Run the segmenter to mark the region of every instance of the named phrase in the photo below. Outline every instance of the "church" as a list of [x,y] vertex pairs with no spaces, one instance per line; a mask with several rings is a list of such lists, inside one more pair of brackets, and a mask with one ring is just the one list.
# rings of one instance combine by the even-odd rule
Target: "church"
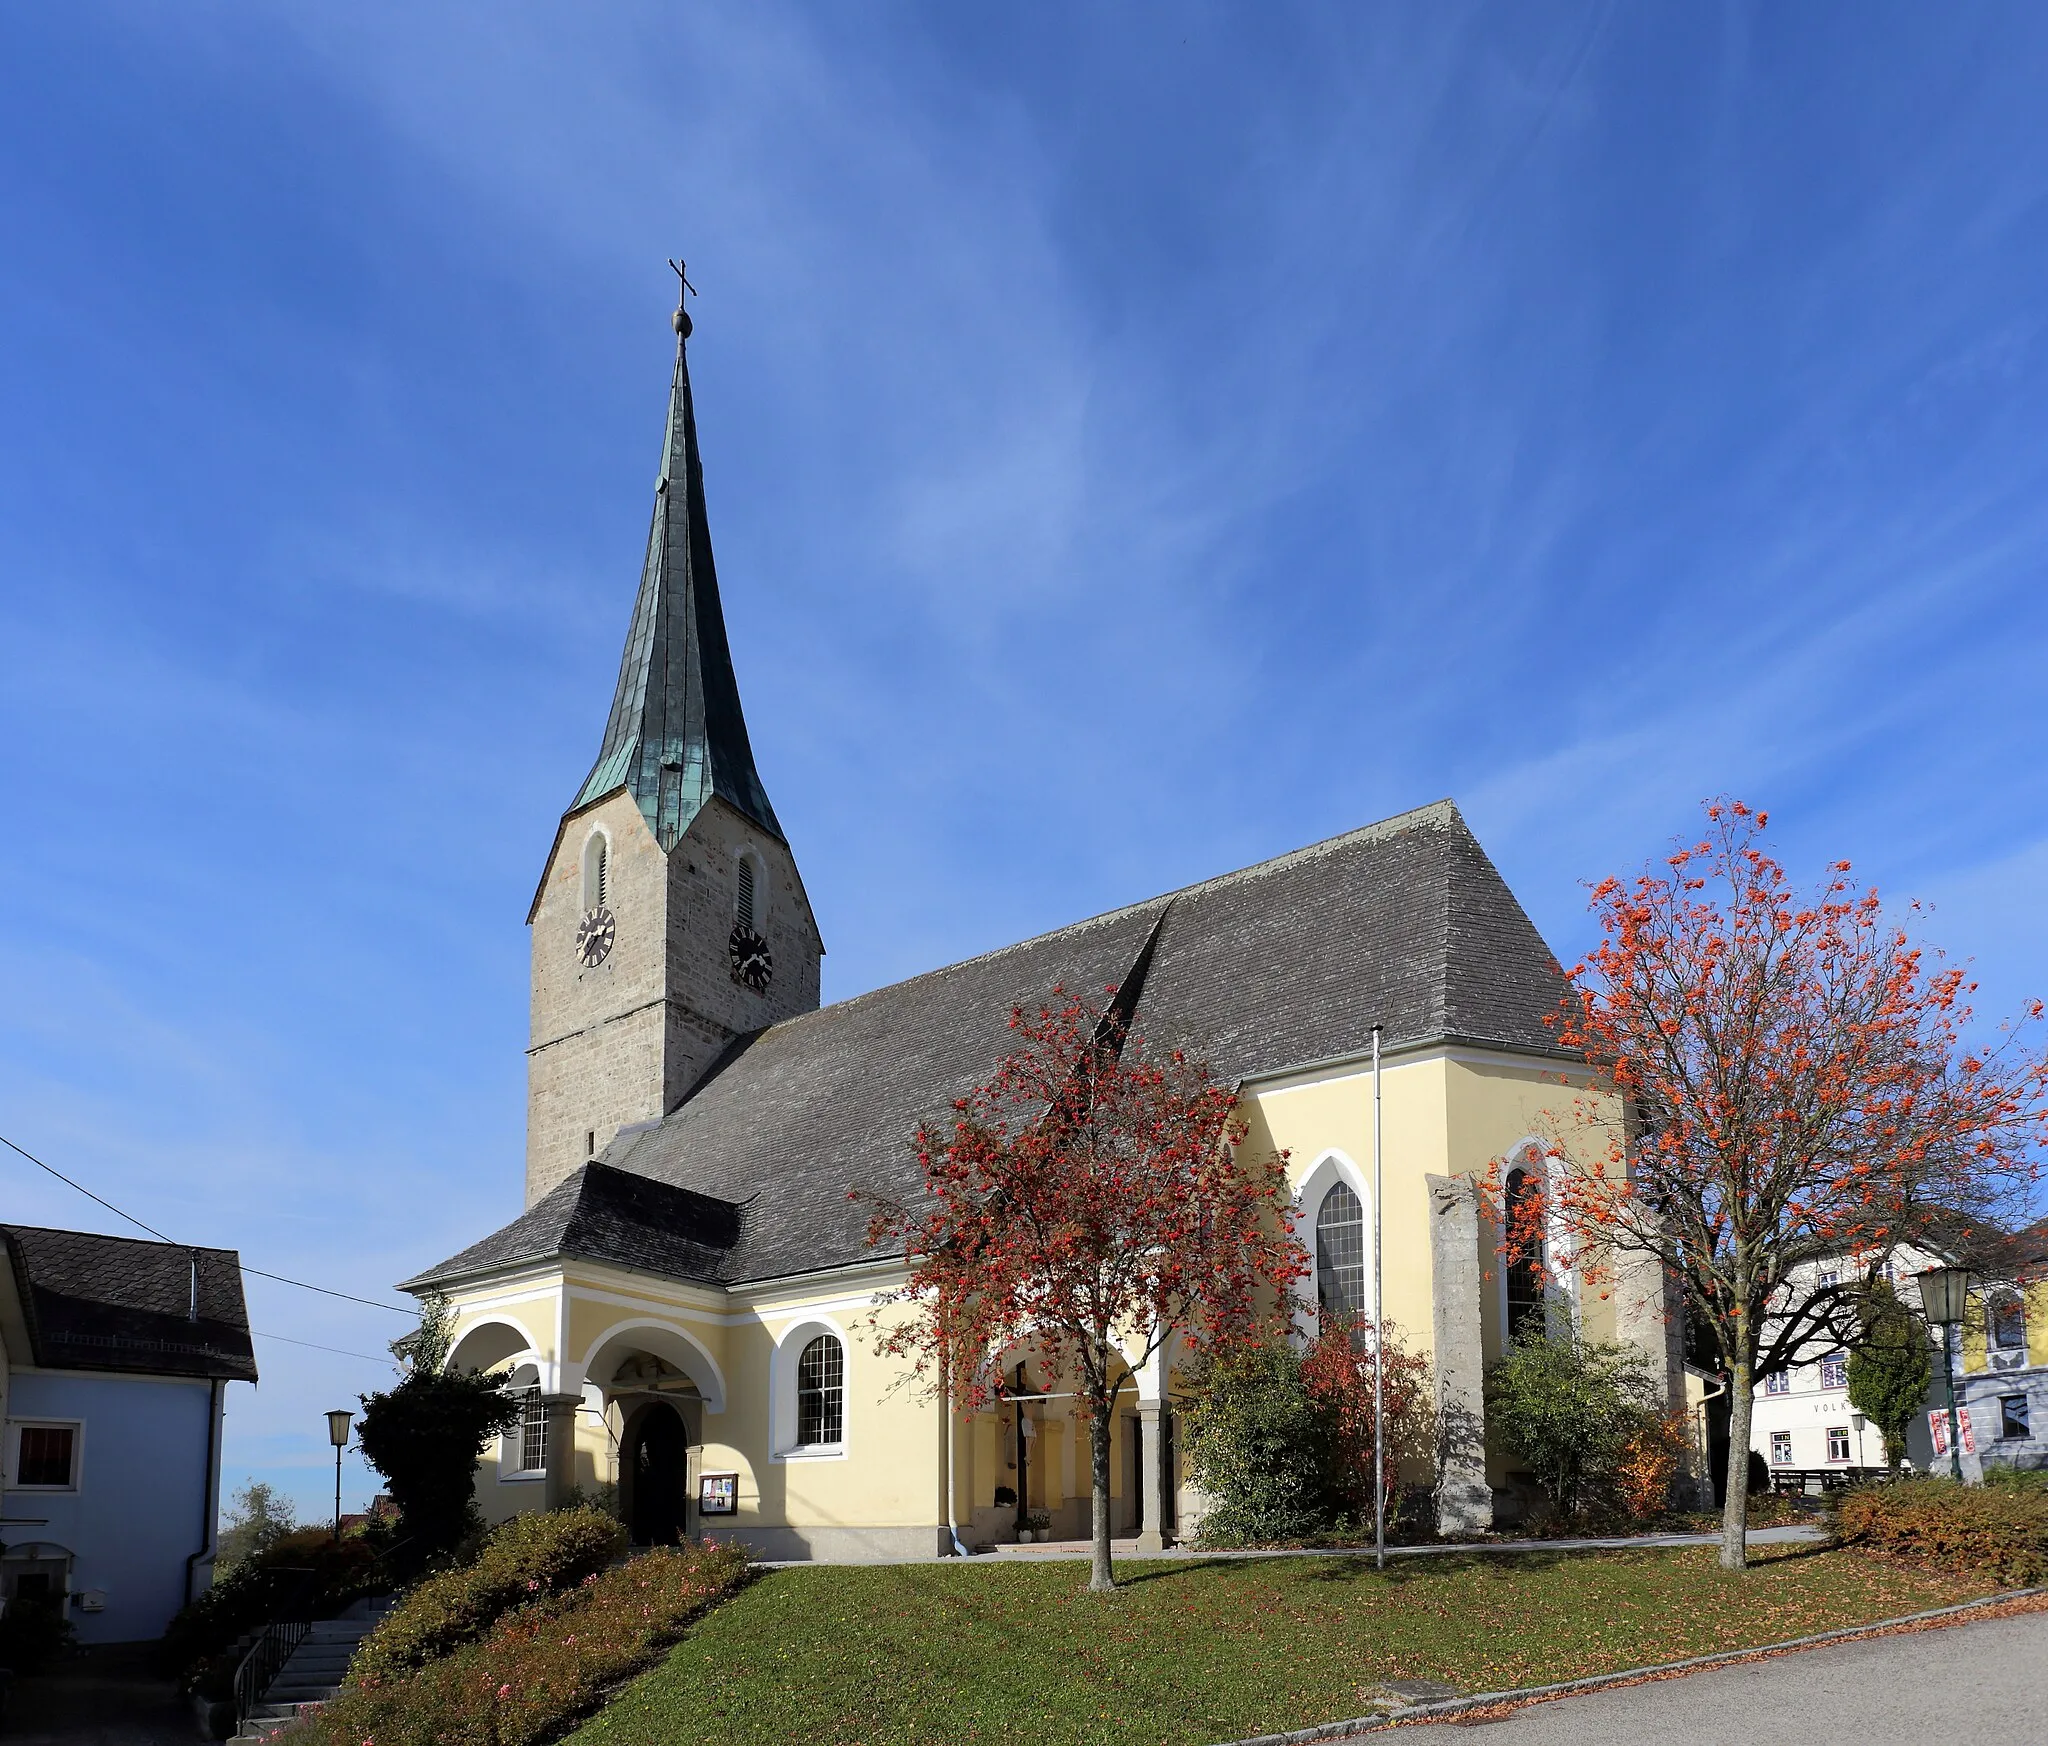
[[[1657,1279],[1533,1284],[1504,1273],[1474,1181],[1497,1159],[1536,1161],[1567,1106],[1615,1112],[1545,1029],[1564,986],[1553,954],[1449,800],[829,1006],[819,1004],[823,943],[803,878],[752,754],[715,574],[687,355],[691,318],[679,307],[666,435],[648,545],[605,732],[590,773],[558,822],[530,910],[531,1029],[524,1213],[403,1287],[446,1297],[457,1316],[451,1366],[501,1375],[523,1415],[479,1465],[478,1500],[489,1521],[611,1486],[636,1543],[732,1537],[770,1558],[933,1556],[1014,1538],[1026,1524],[1075,1538],[1088,1532],[1087,1429],[1058,1388],[965,1416],[928,1397],[877,1348],[876,1297],[902,1280],[901,1256],[868,1247],[862,1195],[913,1201],[920,1182],[911,1136],[991,1072],[1008,1047],[1007,1013],[1066,988],[1119,987],[1150,1044],[1181,1047],[1237,1089],[1252,1148],[1285,1150],[1303,1240],[1316,1265],[1305,1300],[1366,1308],[1380,1229],[1386,1315],[1404,1345],[1431,1357],[1441,1433],[1434,1470],[1402,1477],[1430,1489],[1444,1530],[1484,1528],[1517,1512],[1518,1481],[1484,1439],[1481,1376],[1537,1293],[1593,1336],[1639,1343],[1682,1389]],[[1133,1371],[1113,1430],[1114,1532],[1152,1550],[1187,1529],[1200,1500],[1182,1488],[1175,1433],[1176,1370],[1170,1350]],[[1382,1029],[1382,1208],[1372,1207],[1373,1027]]]

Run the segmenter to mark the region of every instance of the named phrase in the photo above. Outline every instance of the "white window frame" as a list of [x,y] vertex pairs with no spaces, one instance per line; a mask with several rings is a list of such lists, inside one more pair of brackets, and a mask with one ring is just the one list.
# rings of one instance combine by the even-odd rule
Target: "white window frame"
[[[1830,1391],[1847,1389],[1848,1352],[1845,1348],[1825,1355],[1819,1361],[1820,1388]],[[1837,1373],[1839,1380],[1830,1380],[1831,1369]]]
[[[523,1418],[501,1435],[498,1469],[498,1481],[503,1484],[530,1484],[546,1480],[546,1415],[545,1396],[540,1393],[541,1386],[538,1365],[530,1361],[515,1367],[504,1386],[504,1394],[520,1403]],[[530,1395],[539,1397],[542,1403],[542,1465],[536,1468],[523,1466],[525,1403]]]
[[[2032,1441],[2035,1434],[2032,1425],[2032,1402],[2029,1394],[2022,1390],[1994,1397],[1999,1409],[1999,1441]],[[2028,1429],[2020,1436],[2013,1436],[2007,1430],[2006,1403],[2015,1400],[2021,1403],[2021,1416]]]
[[1789,1394],[1792,1390],[1792,1377],[1789,1369],[1774,1371],[1765,1378],[1764,1393],[1768,1396],[1781,1396]]
[[[1826,1428],[1826,1458],[1828,1462],[1848,1463],[1852,1459],[1849,1427],[1831,1425]],[[1835,1450],[1839,1443],[1842,1454],[1836,1455]]]
[[[84,1420],[71,1418],[33,1416],[6,1421],[5,1489],[41,1495],[73,1495],[81,1492],[84,1460]],[[25,1484],[19,1479],[21,1431],[28,1429],[69,1429],[72,1433],[71,1474],[69,1482],[63,1485]]]
[[1791,1466],[1794,1462],[1792,1433],[1788,1429],[1769,1432],[1769,1466]]
[[[855,1348],[844,1329],[828,1316],[807,1316],[792,1324],[778,1339],[771,1360],[771,1462],[847,1460],[851,1452],[852,1410],[855,1397]],[[797,1375],[802,1352],[815,1338],[828,1335],[840,1342],[842,1364],[842,1416],[840,1441],[834,1444],[798,1445],[798,1430]]]
[[1340,1150],[1332,1149],[1323,1153],[1303,1178],[1294,1196],[1297,1230],[1306,1232],[1304,1243],[1310,1265],[1306,1277],[1296,1282],[1296,1331],[1303,1340],[1313,1339],[1319,1327],[1321,1282],[1316,1259],[1314,1231],[1315,1218],[1330,1187],[1341,1181],[1358,1197],[1363,1213],[1364,1258],[1368,1300],[1361,1312],[1369,1318],[1371,1306],[1369,1301],[1373,1262],[1373,1205],[1369,1182],[1349,1156]]
[[[1581,1329],[1580,1276],[1568,1235],[1559,1216],[1553,1211],[1545,1226],[1544,1291],[1548,1327],[1555,1333],[1562,1324],[1575,1334]],[[1537,1174],[1546,1193],[1559,1173],[1552,1152],[1532,1135],[1510,1149],[1502,1176],[1503,1189],[1508,1176],[1519,1170]],[[1496,1266],[1495,1297],[1503,1350],[1511,1340],[1507,1265]]]

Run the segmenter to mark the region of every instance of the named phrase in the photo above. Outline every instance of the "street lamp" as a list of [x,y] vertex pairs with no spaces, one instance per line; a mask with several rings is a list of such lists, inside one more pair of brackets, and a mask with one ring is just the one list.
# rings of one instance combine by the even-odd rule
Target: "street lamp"
[[1962,1479],[1960,1434],[1953,1375],[1953,1329],[1966,1318],[1969,1275],[1968,1269],[1942,1266],[1923,1271],[1917,1275],[1924,1318],[1941,1328],[1952,1475],[1958,1482]]
[[352,1415],[347,1409],[329,1410],[326,1415],[331,1443],[335,1451],[336,1468],[333,1537],[338,1544],[341,1530],[341,1504],[342,1456],[349,1439]]

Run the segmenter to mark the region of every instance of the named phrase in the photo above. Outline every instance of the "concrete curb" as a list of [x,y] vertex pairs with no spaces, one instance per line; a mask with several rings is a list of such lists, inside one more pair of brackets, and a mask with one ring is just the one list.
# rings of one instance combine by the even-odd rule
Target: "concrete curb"
[[1451,1718],[1470,1711],[1510,1704],[1520,1705],[1655,1677],[1675,1675],[1771,1654],[1797,1650],[1898,1630],[1912,1625],[1955,1617],[2020,1600],[2048,1595],[2048,1586],[2007,1592],[1948,1607],[1818,1634],[1548,1685],[1480,1694],[1405,1707],[1375,1716],[1351,1718],[1295,1731],[1254,1736],[1220,1744],[1224,1746],[1305,1746],[1396,1726]]

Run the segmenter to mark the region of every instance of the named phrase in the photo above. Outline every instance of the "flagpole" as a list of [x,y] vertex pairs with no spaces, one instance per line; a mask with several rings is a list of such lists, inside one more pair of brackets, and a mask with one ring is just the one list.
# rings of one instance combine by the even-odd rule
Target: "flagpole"
[[1382,1243],[1381,1038],[1381,1025],[1372,1026],[1372,1157],[1373,1179],[1373,1309],[1375,1521],[1376,1567],[1385,1570],[1385,1467],[1383,1455],[1384,1369]]

